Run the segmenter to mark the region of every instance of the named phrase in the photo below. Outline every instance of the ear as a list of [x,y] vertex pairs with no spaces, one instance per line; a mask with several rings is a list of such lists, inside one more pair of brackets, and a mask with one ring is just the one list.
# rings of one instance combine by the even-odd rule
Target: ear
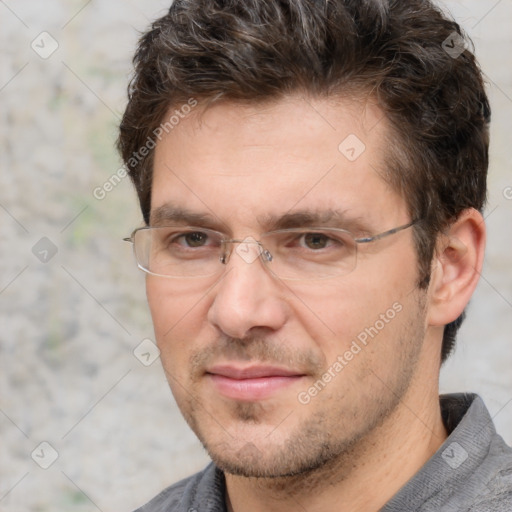
[[430,326],[443,326],[455,320],[463,311],[470,299],[476,287],[482,268],[485,248],[486,230],[484,220],[481,214],[475,209],[466,209],[458,218],[438,239],[429,288],[429,313],[428,318]]

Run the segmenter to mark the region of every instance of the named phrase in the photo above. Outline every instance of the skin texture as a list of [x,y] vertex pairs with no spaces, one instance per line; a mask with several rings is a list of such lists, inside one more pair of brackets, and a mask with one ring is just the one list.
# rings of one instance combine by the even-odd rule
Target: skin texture
[[[258,259],[249,264],[234,251],[223,273],[207,278],[174,280],[148,275],[147,293],[164,370],[182,413],[215,462],[226,472],[228,509],[238,511],[305,509],[309,512],[329,510],[343,502],[348,510],[379,510],[447,439],[438,404],[438,383],[442,327],[460,314],[475,287],[486,235],[481,215],[469,209],[439,241],[429,290],[419,290],[417,262],[411,228],[358,249],[357,268],[348,275],[327,280],[302,282],[282,281],[271,275]],[[280,216],[289,212],[341,210],[357,236],[378,233],[410,222],[405,201],[382,180],[385,148],[389,128],[379,108],[370,102],[292,97],[259,106],[224,102],[196,111],[183,120],[156,146],[152,198],[152,213],[166,204],[211,216],[211,221],[204,225],[240,239],[259,236],[272,228],[267,221],[269,215]],[[268,364],[292,370],[299,376],[289,384],[261,400],[232,399],[220,393],[207,372],[215,365],[250,366]],[[332,369],[358,336],[394,307],[398,312],[347,362],[339,372]],[[365,151],[352,162],[337,147],[351,133],[365,144]],[[330,369],[332,378],[306,405],[297,399]]]

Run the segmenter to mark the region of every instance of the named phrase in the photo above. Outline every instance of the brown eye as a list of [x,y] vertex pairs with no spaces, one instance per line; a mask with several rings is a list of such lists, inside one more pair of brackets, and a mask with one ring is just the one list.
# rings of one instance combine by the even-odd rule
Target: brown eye
[[329,241],[329,237],[324,234],[320,233],[308,233],[304,235],[304,244],[310,249],[319,250],[317,249],[322,249],[326,247]]
[[187,246],[192,247],[200,247],[206,244],[207,238],[207,234],[200,232],[191,232],[183,235],[184,242]]

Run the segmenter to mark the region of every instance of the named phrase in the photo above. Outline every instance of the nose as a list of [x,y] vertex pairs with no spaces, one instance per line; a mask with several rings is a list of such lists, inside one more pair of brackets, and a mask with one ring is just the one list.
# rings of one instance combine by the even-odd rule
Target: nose
[[208,321],[227,336],[234,338],[242,339],[249,335],[251,330],[262,329],[275,331],[285,324],[288,316],[288,308],[283,296],[284,291],[278,280],[268,273],[259,257],[252,251],[255,245],[241,244],[238,250],[233,250],[227,263],[226,272],[213,291],[215,295],[208,312]]

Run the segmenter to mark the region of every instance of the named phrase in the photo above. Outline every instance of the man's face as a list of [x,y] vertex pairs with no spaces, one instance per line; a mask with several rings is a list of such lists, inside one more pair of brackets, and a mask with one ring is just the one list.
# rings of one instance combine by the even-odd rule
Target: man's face
[[[226,471],[247,476],[283,476],[311,470],[345,454],[398,410],[399,404],[415,380],[426,328],[424,292],[417,290],[417,261],[410,229],[375,242],[358,246],[357,266],[350,274],[322,280],[286,281],[273,276],[259,259],[247,261],[235,248],[223,272],[209,278],[181,278],[147,277],[147,293],[163,365],[174,395],[182,413],[215,462]],[[404,200],[383,181],[386,122],[377,106],[341,100],[336,103],[295,97],[259,107],[226,103],[210,107],[200,116],[194,111],[156,145],[151,214],[179,209],[205,217],[198,227],[215,229],[234,239],[255,238],[272,229],[270,221],[298,212],[321,216],[330,210],[341,213],[344,219],[328,226],[351,229],[357,237],[378,233],[410,222]],[[173,220],[158,219],[160,223],[175,224]]]

